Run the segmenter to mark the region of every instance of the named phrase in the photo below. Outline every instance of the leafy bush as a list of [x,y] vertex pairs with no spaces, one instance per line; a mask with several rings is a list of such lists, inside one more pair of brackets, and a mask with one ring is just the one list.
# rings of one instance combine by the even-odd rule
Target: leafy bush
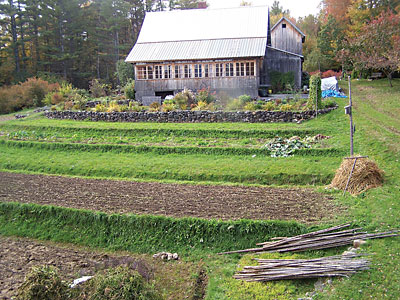
[[310,79],[310,86],[309,99],[307,103],[307,108],[312,110],[315,109],[316,104],[317,102],[317,109],[318,109],[322,108],[322,104],[321,101],[322,97],[321,82],[321,77],[318,75],[312,75]]
[[35,78],[30,78],[24,82],[17,85],[9,86],[5,86],[0,88],[0,113],[9,113],[17,111],[26,108],[37,106],[41,106],[46,95],[47,94],[59,88],[58,83],[51,84],[48,82],[41,79]]
[[175,105],[169,101],[164,101],[164,102],[161,107],[162,111],[165,112],[169,112],[175,110]]
[[134,69],[132,64],[128,63],[127,63],[123,60],[119,60],[116,64],[117,75],[121,86],[125,86],[128,82],[134,78]]
[[274,102],[272,101],[268,101],[268,102],[264,104],[263,109],[264,107],[264,110],[268,111],[272,111],[276,109],[276,106]]
[[335,107],[337,104],[334,100],[330,99],[325,99],[322,103],[323,107],[326,108]]
[[338,79],[340,79],[342,75],[342,71],[337,72],[332,70],[328,70],[324,72],[323,72],[321,76],[321,78],[327,78],[335,76]]
[[288,104],[282,104],[279,109],[281,110],[279,111],[286,111],[284,112],[291,111],[293,110],[293,106],[292,105],[287,103]]
[[161,106],[158,102],[154,102],[149,105],[149,110],[152,112],[156,112],[160,110]]
[[270,77],[272,88],[274,92],[280,92],[284,90],[288,83],[291,87],[294,87],[295,83],[294,78],[294,72],[291,71],[286,73],[282,73],[277,71],[271,71],[270,73]]
[[125,267],[117,267],[95,275],[95,276],[85,283],[81,296],[83,299],[98,300],[116,299],[123,300],[130,300],[134,299],[141,300],[155,300],[162,299],[160,295],[155,291],[154,287],[147,283],[138,272]]
[[185,88],[182,92],[176,94],[172,100],[172,102],[175,106],[175,108],[178,108],[184,110],[196,103],[196,98],[192,91],[188,89]]
[[135,82],[134,80],[130,80],[125,86],[124,88],[124,92],[126,99],[134,100],[135,98]]
[[244,104],[252,101],[252,100],[251,96],[245,94],[238,97],[238,99]]
[[210,92],[210,88],[206,89],[205,88],[200,90],[199,90],[195,98],[197,102],[204,102],[208,104],[209,104],[215,101],[216,99],[215,94]]
[[60,300],[69,299],[69,288],[67,284],[61,280],[58,274],[58,270],[56,268],[49,266],[37,266],[32,268],[31,272],[27,275],[23,284],[18,288],[17,295],[16,299],[21,300]]
[[107,111],[107,107],[103,104],[97,104],[94,109],[95,112],[105,112]]
[[92,97],[97,98],[104,96],[106,96],[106,93],[104,85],[100,83],[99,79],[92,79],[90,83],[89,89],[92,96]]

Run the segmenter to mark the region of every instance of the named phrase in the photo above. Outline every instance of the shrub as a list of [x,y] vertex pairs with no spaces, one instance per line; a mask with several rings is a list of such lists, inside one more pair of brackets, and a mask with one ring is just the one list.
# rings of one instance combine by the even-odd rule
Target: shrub
[[95,112],[105,112],[107,111],[107,107],[105,105],[101,104],[97,104],[94,109]]
[[310,79],[310,86],[309,99],[307,104],[307,108],[312,110],[315,109],[315,106],[317,102],[317,109],[323,108],[322,107],[321,101],[322,97],[321,82],[321,77],[318,75],[312,75]]
[[134,100],[135,98],[135,82],[134,80],[130,80],[125,86],[124,88],[124,92],[126,99]]
[[331,99],[327,99],[323,101],[322,104],[324,108],[334,107],[338,104],[333,100]]
[[9,113],[17,111],[22,109],[31,107],[36,106],[41,106],[45,97],[45,95],[59,88],[58,83],[51,84],[48,82],[41,79],[34,78],[30,78],[24,82],[17,85],[9,86],[5,86],[0,88],[0,113]]
[[123,60],[119,60],[116,64],[117,75],[121,86],[125,86],[128,82],[134,78],[134,69],[132,64],[128,63],[127,63]]
[[193,111],[197,111],[208,110],[208,106],[209,106],[207,102],[203,101],[199,101],[192,109]]
[[160,110],[161,106],[158,102],[154,102],[149,105],[149,110],[152,112],[156,112]]
[[226,106],[226,110],[231,111],[237,111],[242,109],[243,107],[243,103],[237,98],[236,98],[229,101]]
[[251,102],[252,100],[251,96],[245,94],[238,97],[238,99],[244,104],[248,102]]
[[267,111],[272,111],[276,109],[276,106],[274,102],[273,101],[269,101],[263,105],[263,109]]
[[37,266],[32,268],[31,272],[27,275],[23,284],[18,288],[17,295],[17,300],[60,300],[69,299],[68,292],[69,288],[67,284],[61,280],[58,274],[58,270],[56,268],[49,266]]
[[129,106],[127,106],[127,110],[137,112],[143,111],[144,109],[144,107],[139,104],[139,103],[135,101],[131,101],[130,103],[129,101]]
[[205,88],[200,90],[199,90],[196,96],[196,101],[199,102],[204,102],[208,104],[209,104],[215,101],[216,99],[215,94],[214,94],[210,92],[210,88],[206,89]]
[[155,291],[154,287],[147,283],[138,272],[125,267],[117,267],[101,273],[97,273],[93,278],[86,282],[81,295],[83,299],[98,300],[114,299],[125,300],[137,299],[148,300],[155,300],[162,299],[160,295]]
[[291,111],[293,110],[293,106],[290,104],[282,104],[280,107],[280,111]]
[[163,112],[169,112],[175,110],[175,105],[172,103],[166,101],[162,104],[161,108]]
[[173,102],[177,108],[183,109],[183,110],[188,108],[192,106],[192,104],[196,104],[196,100],[195,96],[191,90],[185,88],[182,92],[176,94],[173,99]]
[[294,78],[294,72],[291,71],[286,73],[282,73],[277,71],[270,71],[270,76],[272,88],[274,92],[279,92],[284,90],[288,83],[292,87],[294,87],[295,83]]
[[106,92],[104,87],[105,86],[100,83],[99,79],[92,79],[90,83],[89,89],[92,96],[92,97],[97,98],[101,97],[106,95]]
[[336,72],[332,70],[327,70],[329,71],[326,71],[322,73],[321,78],[327,78],[335,76],[338,79],[340,79],[342,75],[342,71]]

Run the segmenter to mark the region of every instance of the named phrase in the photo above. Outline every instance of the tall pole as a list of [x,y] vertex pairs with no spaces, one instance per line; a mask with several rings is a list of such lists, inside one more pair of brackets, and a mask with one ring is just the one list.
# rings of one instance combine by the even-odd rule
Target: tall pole
[[354,154],[354,148],[353,137],[354,131],[352,113],[352,100],[351,83],[351,76],[348,76],[349,82],[349,96],[350,118],[350,154],[352,158]]

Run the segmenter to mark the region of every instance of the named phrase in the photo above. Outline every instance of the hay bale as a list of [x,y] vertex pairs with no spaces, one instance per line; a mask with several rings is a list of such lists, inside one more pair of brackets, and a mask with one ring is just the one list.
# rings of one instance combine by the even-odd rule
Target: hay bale
[[[354,195],[359,194],[369,189],[378,187],[382,186],[384,173],[377,165],[374,161],[366,158],[358,158],[357,162],[350,181],[348,187],[347,191]],[[335,176],[330,185],[330,187],[339,189],[344,190],[346,186],[350,173],[354,163],[354,159],[344,159],[338,170],[336,172]]]

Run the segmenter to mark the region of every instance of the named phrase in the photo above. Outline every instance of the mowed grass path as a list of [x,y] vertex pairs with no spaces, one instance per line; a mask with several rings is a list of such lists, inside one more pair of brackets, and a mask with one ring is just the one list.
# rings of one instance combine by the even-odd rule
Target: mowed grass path
[[113,178],[118,179],[138,179],[159,180],[166,179],[180,181],[192,181],[197,182],[201,181],[256,184],[275,184],[279,185],[290,184],[306,185],[311,184],[325,184],[329,182],[334,171],[341,159],[337,157],[328,159],[298,157],[280,158],[243,156],[203,155],[181,155],[175,154],[165,155],[126,153],[120,153],[106,152],[102,153],[79,151],[47,150],[31,148],[15,148],[0,144],[0,169],[5,170],[10,170],[23,172],[27,171],[50,174]]

